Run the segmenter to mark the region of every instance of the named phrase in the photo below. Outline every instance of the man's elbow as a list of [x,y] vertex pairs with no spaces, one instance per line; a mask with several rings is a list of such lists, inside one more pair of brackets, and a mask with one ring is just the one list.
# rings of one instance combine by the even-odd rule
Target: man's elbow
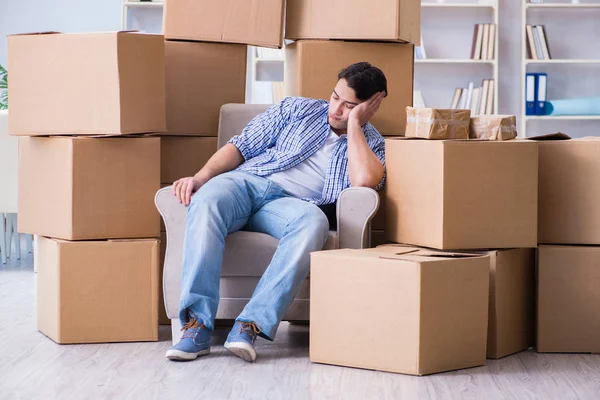
[[379,175],[380,174],[361,174],[361,175],[350,180],[353,187],[366,187],[374,189],[378,186],[383,178],[383,174]]

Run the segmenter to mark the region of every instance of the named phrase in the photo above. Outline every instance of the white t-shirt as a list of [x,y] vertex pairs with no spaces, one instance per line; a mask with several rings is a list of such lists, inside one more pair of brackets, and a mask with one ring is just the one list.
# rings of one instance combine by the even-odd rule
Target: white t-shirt
[[328,164],[334,148],[340,137],[331,130],[323,146],[315,153],[303,162],[287,170],[269,175],[267,178],[276,183],[293,195],[298,198],[321,198],[326,176]]

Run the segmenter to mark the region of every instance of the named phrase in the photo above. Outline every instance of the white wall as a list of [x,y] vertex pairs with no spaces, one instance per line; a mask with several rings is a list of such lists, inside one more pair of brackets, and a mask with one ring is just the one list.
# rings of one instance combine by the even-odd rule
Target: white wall
[[120,0],[0,0],[0,54],[0,64],[6,66],[7,62],[6,45],[6,35],[18,33],[46,31],[78,32],[116,30],[120,29]]
[[[0,36],[22,32],[53,30],[71,32],[118,30],[121,25],[121,15],[120,0],[0,0]],[[600,9],[581,10],[531,10],[529,22],[545,24],[553,57],[600,58],[600,25],[593,22],[600,20]],[[521,0],[500,0],[498,109],[500,113],[519,115],[521,105],[520,71]],[[460,57],[468,57],[474,23],[491,22],[491,13],[484,10],[424,10],[423,30],[429,58],[437,55],[448,56],[446,43],[451,45],[450,51],[462,52]],[[563,67],[555,66],[544,67],[549,76],[548,97],[553,98],[600,95],[600,65]],[[417,83],[426,80],[428,85],[442,84],[452,86],[439,95],[447,97],[446,108],[450,102],[454,87],[466,85],[468,81],[491,77],[491,67],[483,65],[465,67],[458,66],[418,65],[416,75]],[[529,133],[540,133],[558,130],[577,136],[585,134],[600,134],[599,121],[558,122],[529,122]],[[160,33],[161,21],[160,11],[155,9],[137,9],[130,12],[129,23],[131,29],[138,29]],[[6,65],[6,40],[1,40],[0,45],[0,64]],[[427,41],[427,33],[437,39]],[[542,71],[532,67],[531,71]]]

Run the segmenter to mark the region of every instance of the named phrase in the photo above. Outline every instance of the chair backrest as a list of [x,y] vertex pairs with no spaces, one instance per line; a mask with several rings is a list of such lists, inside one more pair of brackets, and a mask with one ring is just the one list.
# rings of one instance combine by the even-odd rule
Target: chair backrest
[[218,148],[220,148],[226,144],[233,136],[240,134],[247,124],[257,115],[265,111],[268,107],[272,106],[269,104],[224,104],[220,110],[220,114],[218,132]]

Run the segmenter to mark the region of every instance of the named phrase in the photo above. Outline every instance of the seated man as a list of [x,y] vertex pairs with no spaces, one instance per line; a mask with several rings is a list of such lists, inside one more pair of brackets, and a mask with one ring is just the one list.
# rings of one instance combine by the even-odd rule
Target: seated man
[[225,347],[246,361],[254,361],[256,357],[254,345],[257,336],[273,341],[280,322],[309,271],[311,252],[321,250],[327,241],[329,226],[328,219],[319,206],[334,203],[344,188],[361,186],[380,189],[384,182],[384,139],[368,121],[374,116],[387,92],[387,81],[382,71],[366,62],[360,62],[342,70],[329,101],[304,98],[286,98],[252,120],[240,134],[219,150],[195,176],[180,179],[173,184],[174,195],[188,208],[184,243],[181,294],[179,316],[184,332],[180,342],[167,351],[166,356],[173,360],[190,360],[210,352],[210,337],[219,301],[219,284],[225,237],[230,233],[242,230],[266,233],[280,240],[271,262],[228,336]]

